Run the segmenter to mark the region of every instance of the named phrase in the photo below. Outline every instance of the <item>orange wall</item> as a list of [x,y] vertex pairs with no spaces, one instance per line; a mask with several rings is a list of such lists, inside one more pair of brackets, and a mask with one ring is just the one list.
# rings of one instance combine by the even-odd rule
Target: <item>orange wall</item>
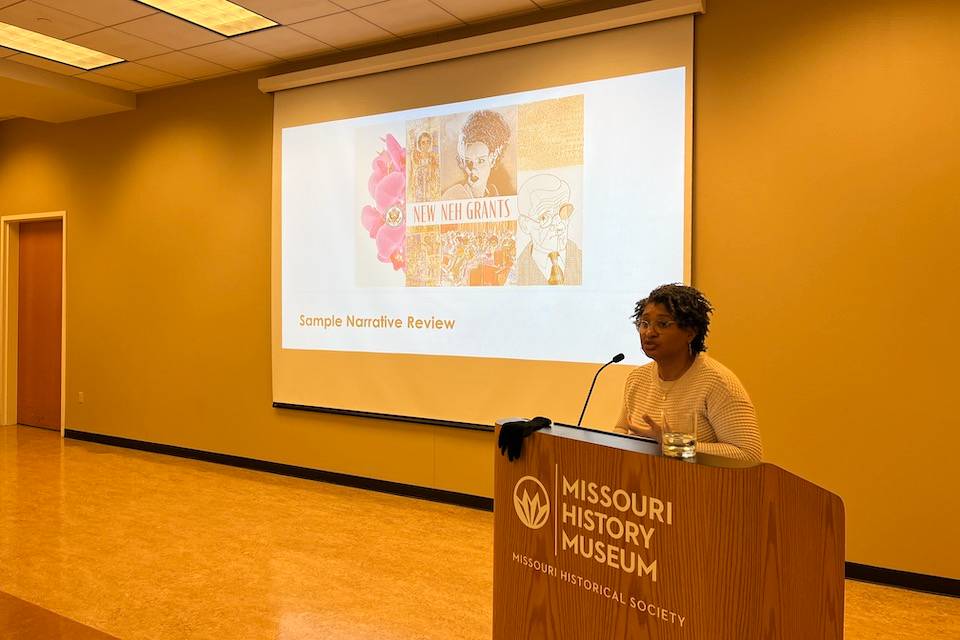
[[713,353],[739,374],[756,402],[763,427],[765,458],[841,495],[846,504],[848,561],[960,578],[960,555],[950,550],[960,536],[957,470],[950,458],[960,447],[960,420],[953,412],[958,350],[953,324],[960,313],[958,241],[960,237],[960,160],[960,84],[955,80],[960,63],[960,2],[893,0],[774,2],[716,0],[696,26],[695,73],[694,278],[718,307],[711,343]]
[[[957,348],[949,333],[960,306],[951,278],[959,270],[953,238],[960,237],[960,199],[951,183],[958,174],[958,85],[947,81],[960,52],[950,26],[960,23],[959,7],[948,1],[810,0],[800,3],[716,0],[697,22],[695,79],[694,278],[719,308],[709,343],[712,353],[740,375],[760,410],[767,459],[839,494],[846,500],[849,561],[960,578],[960,557],[948,551],[960,535],[951,452],[960,448],[958,421],[948,410]],[[68,210],[67,307],[67,427],[483,495],[492,494],[491,434],[271,409],[269,277],[272,100],[256,91],[256,76],[247,75],[142,95],[138,110],[56,126],[23,120],[0,123],[0,214]]]

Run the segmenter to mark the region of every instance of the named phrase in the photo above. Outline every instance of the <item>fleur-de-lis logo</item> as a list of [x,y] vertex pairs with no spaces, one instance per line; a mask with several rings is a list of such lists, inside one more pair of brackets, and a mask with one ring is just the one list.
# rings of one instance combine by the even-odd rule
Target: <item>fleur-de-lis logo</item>
[[542,528],[548,519],[550,508],[549,499],[544,485],[537,479],[531,476],[524,476],[516,483],[514,491],[514,506],[519,518],[528,528],[537,529]]

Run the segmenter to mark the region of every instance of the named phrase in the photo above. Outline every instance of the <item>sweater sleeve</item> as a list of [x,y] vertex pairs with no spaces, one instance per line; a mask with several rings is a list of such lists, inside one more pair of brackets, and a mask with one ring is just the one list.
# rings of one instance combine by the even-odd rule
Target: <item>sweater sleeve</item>
[[753,405],[743,386],[735,381],[720,380],[709,393],[707,399],[707,416],[719,441],[714,443],[698,442],[696,451],[749,461],[761,462],[762,450],[758,423]]
[[624,387],[623,401],[620,415],[614,428],[621,428],[629,432],[630,417],[632,406],[632,396],[636,382],[637,369],[628,374]]

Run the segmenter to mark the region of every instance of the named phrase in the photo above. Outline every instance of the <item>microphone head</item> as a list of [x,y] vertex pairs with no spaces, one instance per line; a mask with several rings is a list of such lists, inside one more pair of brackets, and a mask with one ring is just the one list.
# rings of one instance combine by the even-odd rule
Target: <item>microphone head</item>
[[624,360],[625,358],[624,354],[623,353],[619,353],[613,357],[612,360],[613,363],[618,363]]

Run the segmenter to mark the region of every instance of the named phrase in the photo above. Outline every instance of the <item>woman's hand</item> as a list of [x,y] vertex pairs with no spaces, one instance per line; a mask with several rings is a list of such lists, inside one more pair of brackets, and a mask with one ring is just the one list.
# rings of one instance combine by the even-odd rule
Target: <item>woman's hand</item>
[[629,424],[621,424],[614,427],[613,431],[617,433],[640,436],[653,439],[660,443],[661,440],[662,426],[646,414],[643,416],[644,426],[636,426]]
[[644,414],[642,418],[646,424],[649,431],[647,435],[658,442],[662,441],[663,426],[657,422],[650,416],[648,414]]

